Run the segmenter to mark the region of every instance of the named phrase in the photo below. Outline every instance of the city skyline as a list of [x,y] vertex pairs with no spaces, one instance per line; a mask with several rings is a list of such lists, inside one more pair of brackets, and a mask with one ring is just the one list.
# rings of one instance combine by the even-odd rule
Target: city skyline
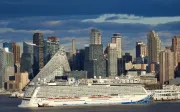
[[[91,38],[90,33],[91,29],[89,29],[89,37],[85,38],[88,40],[84,45],[83,43],[84,41],[78,38],[65,37],[64,40],[61,40],[63,38],[56,37],[61,41],[59,41],[60,46],[64,47],[67,52],[71,51],[72,49],[72,39],[73,40],[77,41],[75,43],[76,48],[74,49],[85,49],[86,44],[87,45],[90,45],[91,42],[90,39]],[[18,42],[12,41],[14,40],[9,41],[7,39],[7,41],[5,40],[0,42],[0,48],[3,48],[3,43],[4,43],[8,42],[7,43],[11,42],[9,43],[14,43],[14,42],[18,45],[20,46],[20,56],[22,55],[23,51],[23,42],[27,42],[33,44],[33,34],[38,33],[42,33],[44,37],[44,41],[45,40],[49,39],[47,38],[53,36],[57,37],[56,36],[57,35],[50,35],[47,37],[41,32],[34,32],[36,33],[32,33],[32,38],[31,36],[32,40],[30,41],[26,40],[22,42]],[[136,58],[136,43],[140,41],[140,38],[138,41],[138,37],[136,41],[135,39],[133,44],[135,44],[134,49],[130,50],[125,50],[122,48],[122,55],[126,54],[124,53],[129,53],[134,57],[132,58]],[[162,46],[161,50],[164,50],[167,46],[171,46],[172,42],[172,39],[175,38],[173,37],[178,35],[173,35],[173,36],[169,38],[168,43],[163,43],[163,40],[161,40],[161,37],[160,37],[158,32],[155,33],[157,33],[159,37],[162,42],[161,45],[162,43],[161,47]],[[104,51],[110,42],[111,44],[111,39],[112,35],[110,38],[110,41],[107,42],[107,44],[102,43],[103,45],[103,49]],[[155,30],[152,30],[146,33],[146,35],[145,40],[146,38],[146,40],[140,42],[143,42],[147,47],[147,35],[150,32]],[[124,40],[122,35],[121,37],[122,45],[122,47],[123,47],[125,43],[123,40]],[[67,43],[63,43],[61,42],[65,40],[68,41],[70,41],[71,43],[65,44]],[[101,37],[101,41],[103,41],[103,37]],[[99,29],[98,29],[100,32],[102,34],[101,30]],[[79,44],[83,46],[79,47]],[[122,33],[117,33],[120,34]],[[92,29],[94,29],[93,27]],[[96,27],[95,29],[97,29]],[[131,47],[131,44],[130,45]]]
[[[115,0],[111,1],[107,0],[103,0],[103,5],[101,0],[97,1],[93,0],[85,2],[81,0],[78,3],[73,0],[64,0],[60,1],[56,0],[49,1],[45,0],[32,1],[22,0],[1,0],[0,5],[1,18],[0,21],[0,42],[9,41],[13,41],[17,42],[21,44],[25,41],[32,41],[32,34],[40,30],[43,34],[45,38],[46,37],[54,35],[60,37],[61,43],[69,50],[71,47],[71,41],[73,38],[76,39],[76,48],[84,48],[84,44],[89,43],[89,35],[91,27],[100,29],[102,33],[102,44],[106,46],[111,39],[112,33],[119,33],[123,38],[123,45],[122,47],[123,51],[129,52],[135,57],[135,47],[133,47],[137,44],[133,41],[139,40],[143,41],[145,44],[147,39],[146,35],[150,30],[154,29],[159,35],[162,41],[164,47],[170,44],[171,40],[174,35],[180,35],[180,18],[178,10],[180,9],[178,5],[180,1],[176,0],[169,0],[165,1],[159,0],[142,0],[137,3],[133,1],[125,0]],[[42,6],[41,10],[38,9]],[[101,8],[98,6],[101,5]]]

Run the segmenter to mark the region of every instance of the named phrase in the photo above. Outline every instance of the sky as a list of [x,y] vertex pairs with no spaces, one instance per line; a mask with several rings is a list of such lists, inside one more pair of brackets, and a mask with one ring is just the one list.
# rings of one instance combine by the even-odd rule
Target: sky
[[98,28],[102,33],[102,41],[104,48],[111,41],[111,37],[113,33],[120,33],[122,37],[123,54],[126,52],[130,52],[134,57],[135,53],[135,47],[136,41],[143,41],[145,44],[147,40],[147,33],[152,30],[155,30],[158,34],[162,42],[163,47],[171,45],[171,41],[172,37],[176,35],[180,35],[180,0],[0,0],[0,44],[6,41],[11,42],[16,42],[22,46],[23,41],[31,42],[33,33],[38,32],[42,32],[45,39],[49,36],[58,36],[60,39],[60,44],[66,48],[66,50],[69,50],[71,46],[71,40],[74,39],[76,40],[76,49],[84,48],[85,44],[89,44],[89,35],[91,28]]

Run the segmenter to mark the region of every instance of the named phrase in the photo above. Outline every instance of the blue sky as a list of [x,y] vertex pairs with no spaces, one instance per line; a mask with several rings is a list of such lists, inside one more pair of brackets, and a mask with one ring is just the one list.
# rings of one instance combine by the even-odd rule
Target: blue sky
[[101,30],[102,34],[102,41],[105,47],[110,41],[111,37],[113,33],[120,33],[123,38],[123,48],[124,52],[130,52],[134,55],[136,41],[142,41],[146,43],[146,36],[149,31],[153,29],[158,33],[162,41],[163,46],[167,46],[171,45],[171,40],[174,35],[180,35],[180,0],[0,0],[0,42],[9,41],[14,41],[20,44],[24,41],[32,41],[32,37],[33,33],[38,31],[43,33],[45,38],[52,35],[60,37],[61,45],[64,45],[66,49],[70,48],[71,43],[71,39],[75,38],[77,48],[83,48],[85,44],[89,44],[89,33],[91,28],[97,28]]

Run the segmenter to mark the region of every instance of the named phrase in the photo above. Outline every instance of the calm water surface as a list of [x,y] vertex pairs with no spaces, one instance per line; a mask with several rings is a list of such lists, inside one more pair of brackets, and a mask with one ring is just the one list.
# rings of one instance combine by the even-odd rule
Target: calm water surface
[[112,106],[94,107],[75,107],[69,108],[65,107],[61,107],[39,108],[34,108],[28,109],[18,108],[17,105],[18,105],[22,102],[21,101],[20,99],[8,98],[8,96],[0,96],[0,112],[179,112],[180,110],[180,102],[169,102],[153,103],[146,105],[126,105]]

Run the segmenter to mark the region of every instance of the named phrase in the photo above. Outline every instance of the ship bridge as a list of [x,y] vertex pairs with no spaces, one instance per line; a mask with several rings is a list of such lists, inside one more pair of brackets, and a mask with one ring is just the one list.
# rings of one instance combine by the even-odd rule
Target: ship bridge
[[30,83],[30,84],[40,82],[48,82],[52,80],[54,80],[55,76],[63,76],[64,74],[64,72],[69,72],[71,71],[70,68],[66,54],[66,53],[63,47],[62,46],[59,50],[51,59],[40,71],[34,78]]

